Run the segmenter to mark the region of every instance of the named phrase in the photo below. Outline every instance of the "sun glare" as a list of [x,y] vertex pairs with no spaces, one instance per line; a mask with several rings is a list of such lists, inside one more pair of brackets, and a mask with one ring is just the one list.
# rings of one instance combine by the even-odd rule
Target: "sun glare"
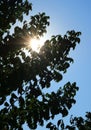
[[30,47],[31,47],[33,51],[35,51],[39,53],[40,49],[44,44],[44,40],[42,38],[40,39],[32,38],[34,39],[31,39],[30,43]]

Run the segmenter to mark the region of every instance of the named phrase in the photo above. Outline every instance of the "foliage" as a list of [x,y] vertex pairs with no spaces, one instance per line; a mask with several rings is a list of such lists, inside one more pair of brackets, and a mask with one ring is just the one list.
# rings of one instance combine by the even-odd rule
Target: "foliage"
[[63,130],[67,130],[65,129],[70,130],[77,130],[75,129],[80,130],[91,130],[91,112],[87,112],[85,116],[86,119],[85,119],[81,117],[73,117],[75,118],[71,117],[70,120],[70,125],[65,125],[62,119],[60,120],[58,120],[57,125],[57,126],[53,124],[50,122],[48,123],[46,127],[49,128],[51,129],[49,130],[61,130],[59,129]]
[[[75,82],[73,83],[68,82],[64,86],[59,88],[56,93],[52,91],[49,93],[44,93],[43,90],[51,87],[51,82],[54,81],[57,83],[61,81],[63,77],[63,74],[67,72],[67,70],[70,66],[73,60],[69,55],[71,49],[75,50],[76,44],[80,42],[80,38],[79,37],[81,33],[73,30],[68,32],[63,36],[60,35],[52,36],[50,40],[45,41],[45,45],[41,48],[40,53],[33,52],[29,46],[29,40],[34,37],[40,38],[46,31],[47,26],[49,26],[49,17],[44,13],[40,13],[30,17],[30,21],[28,23],[24,18],[24,14],[28,15],[32,8],[32,4],[27,1],[19,0],[4,0],[0,2],[0,103],[1,107],[0,114],[0,129],[2,130],[4,129],[11,130],[15,129],[22,130],[22,125],[26,122],[30,129],[36,129],[38,124],[42,126],[44,125],[44,120],[49,121],[50,119],[54,119],[55,115],[60,114],[64,117],[68,115],[69,108],[70,110],[73,104],[77,103],[74,98],[78,89]],[[11,33],[11,29],[18,19],[24,26],[14,26],[14,33]],[[27,56],[24,52],[24,49],[27,49],[30,55]],[[51,123],[48,123],[46,127],[51,129]],[[62,121],[58,120],[58,127]],[[52,127],[54,130],[56,127]],[[77,119],[76,117],[76,121],[78,121]]]

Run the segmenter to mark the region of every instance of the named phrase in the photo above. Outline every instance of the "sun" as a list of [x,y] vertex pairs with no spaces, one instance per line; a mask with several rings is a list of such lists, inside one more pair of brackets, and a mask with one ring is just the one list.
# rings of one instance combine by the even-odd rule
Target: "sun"
[[40,49],[44,44],[44,39],[40,38],[42,39],[32,38],[30,41],[30,46],[32,50],[38,53],[39,53]]

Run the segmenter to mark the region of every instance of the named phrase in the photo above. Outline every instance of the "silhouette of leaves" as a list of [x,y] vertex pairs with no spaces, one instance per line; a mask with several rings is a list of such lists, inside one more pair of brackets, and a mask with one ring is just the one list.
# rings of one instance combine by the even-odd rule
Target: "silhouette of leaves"
[[[25,121],[30,129],[36,129],[38,125],[44,126],[44,120],[49,122],[46,127],[51,130],[66,129],[66,128],[70,130],[76,127],[82,128],[90,128],[90,113],[86,114],[87,121],[80,117],[78,118],[72,118],[70,122],[72,124],[65,126],[65,125],[62,119],[58,120],[57,126],[50,122],[49,123],[50,119],[54,119],[56,115],[61,114],[65,118],[68,114],[70,108],[71,110],[72,105],[76,103],[75,96],[78,89],[75,82],[73,83],[68,82],[62,87],[61,87],[55,92],[51,90],[49,93],[43,90],[48,90],[52,85],[52,81],[55,81],[56,84],[60,82],[63,78],[63,74],[66,73],[71,64],[74,60],[69,56],[71,49],[75,49],[76,45],[80,42],[80,38],[81,32],[76,32],[73,30],[67,32],[64,36],[58,35],[53,36],[48,40],[46,40],[43,47],[41,48],[39,53],[37,53],[28,48],[29,46],[29,42],[33,36],[39,38],[44,35],[43,34],[47,32],[47,27],[50,24],[49,19],[50,17],[43,12],[30,17],[29,23],[24,18],[24,14],[28,15],[32,8],[32,4],[27,1],[19,0],[10,0],[6,1],[0,1],[0,103],[1,107],[0,112],[0,128],[1,130],[5,129],[10,130],[12,129],[23,130],[23,125]],[[25,54],[24,50],[25,48],[29,52],[30,56]],[[19,20],[22,26],[14,25]],[[14,27],[14,31],[11,35],[11,28]]]

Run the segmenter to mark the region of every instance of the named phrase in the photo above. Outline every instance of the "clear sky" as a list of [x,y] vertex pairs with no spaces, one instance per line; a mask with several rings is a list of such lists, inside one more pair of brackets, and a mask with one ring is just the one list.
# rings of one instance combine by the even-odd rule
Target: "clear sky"
[[[60,86],[64,84],[69,81],[73,82],[76,81],[78,86],[79,86],[79,90],[77,93],[76,99],[77,101],[75,105],[73,105],[73,106],[69,113],[71,116],[72,114],[75,116],[84,116],[86,111],[91,111],[91,0],[30,0],[31,3],[32,1],[33,7],[33,11],[29,14],[35,14],[39,12],[45,12],[47,13],[45,14],[50,16],[50,27],[48,27],[48,32],[47,36],[49,37],[52,35],[61,34],[63,35],[69,30],[81,31],[82,33],[81,37],[81,41],[79,45],[77,45],[76,50],[71,53],[73,54],[71,54],[74,59],[74,62],[68,70],[66,74],[64,76],[62,83],[60,81]],[[38,130],[45,130],[42,128],[38,128]],[[56,84],[53,85],[56,86]]]

